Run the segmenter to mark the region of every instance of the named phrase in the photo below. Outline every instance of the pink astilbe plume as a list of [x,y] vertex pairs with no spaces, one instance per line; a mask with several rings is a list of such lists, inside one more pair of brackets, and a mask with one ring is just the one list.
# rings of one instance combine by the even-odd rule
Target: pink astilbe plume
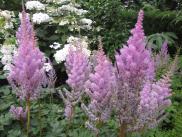
[[139,109],[138,109],[140,114],[138,122],[135,127],[136,128],[140,128],[141,129],[145,127],[146,128],[150,128],[154,127],[162,120],[166,117],[167,113],[165,113],[165,109],[169,106],[171,105],[171,101],[169,97],[172,95],[171,90],[171,79],[175,70],[178,57],[176,56],[172,65],[171,66],[169,71],[164,75],[163,75],[161,79],[160,79],[156,82],[147,82],[144,86],[144,87],[140,93],[141,99],[140,97],[140,102]]
[[92,127],[92,131],[94,129],[96,130],[96,126],[95,129],[94,127],[97,122],[105,122],[109,118],[111,110],[111,101],[112,95],[114,91],[115,85],[116,87],[116,82],[115,78],[114,69],[111,62],[110,61],[106,56],[102,48],[98,51],[97,51],[94,58],[95,58],[95,65],[92,73],[90,73],[89,78],[89,79],[86,83],[86,88],[87,88],[86,92],[89,96],[91,100],[90,105],[89,103],[88,108],[83,104],[82,103],[82,107],[88,116],[90,121],[91,122],[86,122],[88,127]]
[[143,13],[142,9],[139,13],[138,20],[136,24],[134,29],[131,30],[132,35],[129,39],[127,43],[127,45],[120,49],[120,53],[116,55],[116,62],[118,70],[119,76],[122,80],[130,84],[130,86],[136,86],[137,82],[139,84],[143,82],[144,79],[149,78],[153,78],[154,76],[154,65],[150,63],[152,63],[153,62],[151,57],[150,56],[150,52],[146,49],[146,45],[144,33],[142,25],[143,17]]
[[165,41],[162,46],[160,51],[155,57],[155,66],[157,69],[162,68],[168,67],[166,66],[169,65],[169,59],[168,48],[167,41]]
[[83,86],[86,81],[87,81],[90,69],[89,68],[89,61],[87,55],[86,56],[83,52],[82,54],[82,49],[79,49],[79,48],[75,51],[74,52],[71,48],[69,53],[67,57],[66,56],[66,60],[65,64],[68,76],[68,80],[66,81],[69,86],[74,90],[78,91],[83,90]]
[[138,19],[134,29],[130,30],[132,35],[127,42],[127,45],[120,49],[120,53],[116,54],[117,79],[117,84],[118,89],[115,96],[116,96],[117,101],[115,101],[116,109],[120,123],[121,129],[121,134],[129,130],[135,130],[136,126],[135,128],[137,122],[139,118],[138,108],[140,101],[140,92],[146,82],[153,81],[155,77],[154,61],[152,59],[150,50],[147,49],[146,45],[145,36],[142,23],[144,17],[144,13],[141,9],[138,16]]
[[44,81],[43,79],[45,78],[44,73],[43,67],[44,63],[44,56],[42,52],[39,49],[36,44],[35,36],[32,24],[31,23],[28,15],[23,9],[22,15],[21,24],[17,32],[17,36],[18,46],[19,44],[17,55],[14,56],[13,62],[10,73],[8,77],[9,82],[16,91],[17,96],[21,99],[29,100],[36,99],[39,95],[40,90],[42,82]]
[[[67,55],[65,64],[68,76],[67,84],[70,86],[71,90],[71,91],[64,89],[65,93],[65,95],[64,96],[62,92],[59,92],[65,104],[65,114],[66,118],[71,119],[73,116],[74,111],[74,107],[81,99],[84,92],[84,87],[85,83],[88,79],[90,68],[89,64],[89,60],[87,56],[83,51],[82,53],[82,48],[78,47],[75,51],[70,48],[69,54]],[[78,45],[79,47],[79,43],[77,43]]]
[[12,106],[11,105],[10,112],[15,119],[18,120],[26,120],[27,114],[27,109],[25,112],[22,107],[18,107]]

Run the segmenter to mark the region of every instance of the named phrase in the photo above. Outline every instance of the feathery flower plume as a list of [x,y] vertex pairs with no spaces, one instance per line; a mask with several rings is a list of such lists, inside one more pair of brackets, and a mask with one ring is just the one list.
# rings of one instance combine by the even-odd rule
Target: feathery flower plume
[[[89,118],[90,122],[87,122],[87,124],[89,123],[93,125],[91,126],[91,125],[87,127],[93,127],[96,126],[97,122],[105,122],[109,118],[111,110],[111,99],[115,86],[116,82],[115,78],[114,69],[111,62],[109,60],[104,53],[103,48],[102,50],[101,39],[100,41],[100,47],[99,51],[96,52],[95,57],[95,65],[93,69],[93,72],[89,74],[89,79],[85,84],[87,89],[86,92],[89,96],[91,100],[91,102],[88,107],[87,109],[83,103],[82,106],[83,110],[85,111]],[[91,129],[97,129],[95,128],[97,127],[93,128]]]
[[74,110],[74,106],[81,100],[84,88],[85,83],[87,80],[89,75],[90,69],[88,56],[83,52],[81,47],[79,47],[79,41],[77,44],[78,48],[76,50],[72,50],[71,47],[68,55],[67,55],[65,64],[68,75],[68,80],[66,81],[67,83],[71,88],[71,92],[67,91],[69,90],[64,89],[65,93],[65,95],[64,96],[62,92],[59,92],[65,104],[65,115],[67,119],[71,120],[73,116]]
[[169,58],[168,49],[167,41],[165,41],[162,46],[160,51],[155,57],[155,66],[157,69],[162,68],[168,67],[167,66],[169,62]]
[[140,102],[140,91],[142,90],[143,86],[146,81],[151,81],[153,80],[155,76],[154,67],[154,61],[152,60],[151,53],[147,48],[146,45],[145,36],[142,23],[143,22],[144,14],[143,10],[140,10],[139,14],[138,15],[138,19],[134,29],[130,30],[132,35],[127,42],[127,45],[120,49],[120,54],[119,52],[116,56],[117,78],[117,82],[118,88],[115,97],[117,100],[115,105],[117,106],[116,110],[118,114],[118,118],[120,122],[120,133],[119,133],[121,137],[125,135],[128,130],[135,130],[133,129],[137,123],[136,119],[137,120],[139,116],[138,111],[138,106]]
[[169,70],[166,74],[162,76],[162,78],[158,80],[159,81],[152,83],[151,81],[150,83],[148,82],[145,84],[143,89],[140,93],[141,98],[140,101],[139,109],[140,116],[138,122],[135,127],[135,128],[139,128],[141,129],[145,127],[146,128],[151,128],[155,127],[158,123],[166,117],[167,113],[165,113],[165,109],[169,106],[171,105],[171,101],[169,97],[172,95],[171,90],[171,79],[176,68],[177,60],[178,60],[178,56],[176,56]]
[[[29,136],[30,124],[30,101],[38,98],[40,93],[40,90],[45,81],[46,76],[44,71],[44,67],[45,59],[43,54],[36,45],[35,33],[34,32],[33,27],[31,23],[28,15],[25,11],[23,6],[23,8],[21,22],[20,26],[16,34],[19,47],[18,48],[17,55],[14,56],[13,63],[11,67],[11,70],[8,77],[8,80],[12,87],[16,92],[17,96],[22,100],[26,100],[27,116],[27,137]],[[10,111],[15,113],[13,114],[15,115],[21,113],[23,113],[21,108],[16,108],[15,111]]]
[[21,99],[29,100],[35,99],[38,97],[43,79],[44,79],[44,73],[43,69],[44,61],[44,56],[42,52],[36,46],[35,34],[33,30],[33,27],[30,21],[29,17],[25,11],[22,11],[22,15],[21,24],[17,32],[17,38],[19,47],[17,53],[18,54],[14,56],[13,64],[12,64],[10,73],[8,77],[9,82],[16,91],[17,96]]
[[12,106],[11,105],[10,112],[15,119],[19,120],[23,119],[21,120],[26,120],[27,114],[27,109],[25,112],[22,107],[18,107]]

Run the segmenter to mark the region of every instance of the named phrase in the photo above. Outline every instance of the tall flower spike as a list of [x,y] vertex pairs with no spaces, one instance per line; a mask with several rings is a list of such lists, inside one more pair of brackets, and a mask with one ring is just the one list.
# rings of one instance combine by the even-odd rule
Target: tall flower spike
[[169,58],[168,49],[167,41],[165,41],[162,46],[160,51],[155,57],[155,65],[157,69],[162,68],[168,67],[167,66],[169,62]]
[[18,120],[26,120],[27,113],[27,109],[25,112],[22,107],[18,107],[12,106],[11,105],[10,112],[15,119]]
[[[87,87],[86,93],[90,96],[91,102],[88,107],[88,108],[83,104],[82,103],[82,108],[88,116],[90,122],[86,122],[87,124],[90,123],[90,126],[87,125],[87,127],[92,127],[92,129],[90,130],[96,129],[98,123],[103,122],[105,122],[109,118],[111,110],[111,101],[112,95],[114,91],[115,85],[115,77],[114,70],[112,64],[106,56],[103,51],[102,46],[100,46],[99,49],[100,50],[96,52],[95,57],[95,63],[93,63],[97,66],[94,66],[93,71],[89,76],[89,80],[86,83],[86,89]],[[100,45],[101,45],[101,41],[100,40]]]
[[153,60],[151,56],[151,51],[147,49],[146,44],[144,31],[142,21],[143,23],[144,13],[141,9],[138,15],[138,19],[134,29],[131,30],[131,34],[132,34],[127,42],[127,45],[123,45],[125,46],[119,50],[121,51],[114,57],[116,57],[117,77],[117,89],[115,97],[117,101],[115,101],[117,106],[116,109],[120,123],[120,136],[124,136],[127,131],[130,130],[134,130],[136,124],[139,117],[138,108],[138,106],[140,102],[140,93],[142,89],[145,82],[147,81],[151,81],[154,79],[155,75],[154,68],[154,64]]
[[9,82],[16,91],[17,96],[23,99],[29,100],[30,99],[34,99],[38,97],[42,82],[44,81],[45,76],[43,68],[44,62],[44,56],[42,52],[36,46],[35,34],[33,30],[33,27],[30,21],[28,14],[23,10],[22,13],[21,24],[17,32],[17,38],[19,47],[18,48],[17,55],[14,56],[13,64],[12,64],[10,73],[8,77]]
[[66,62],[65,64],[68,75],[68,79],[67,82],[72,89],[78,91],[79,91],[83,90],[84,84],[88,78],[89,72],[90,70],[89,65],[89,61],[87,55],[86,55],[83,53],[81,48],[76,49],[76,51],[73,51],[70,47],[70,50],[68,56],[66,58]]
[[136,24],[134,30],[133,28],[131,32],[132,36],[129,39],[127,43],[127,46],[124,46],[121,50],[120,48],[120,53],[116,55],[116,61],[119,73],[119,77],[123,80],[125,80],[132,84],[132,86],[133,86],[140,82],[143,82],[144,79],[149,78],[153,78],[154,76],[154,67],[152,59],[150,56],[150,52],[146,49],[146,45],[144,32],[142,24],[144,12],[141,10],[139,13],[138,20]]
[[68,55],[67,55],[65,64],[68,76],[67,84],[71,87],[71,92],[67,91],[69,90],[64,89],[65,93],[65,95],[64,96],[62,92],[59,92],[59,93],[65,104],[65,114],[66,118],[70,120],[74,115],[73,113],[75,105],[80,101],[82,97],[83,91],[85,88],[85,83],[87,80],[89,75],[90,69],[88,56],[83,52],[82,51],[82,47],[81,49],[80,44],[78,41],[77,45],[78,47],[74,51],[70,46],[69,53]]

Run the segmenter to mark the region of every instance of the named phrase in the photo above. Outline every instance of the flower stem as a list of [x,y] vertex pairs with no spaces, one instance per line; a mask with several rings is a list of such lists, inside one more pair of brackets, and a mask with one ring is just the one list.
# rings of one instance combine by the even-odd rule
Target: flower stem
[[126,137],[126,131],[127,125],[123,123],[120,128],[119,135],[119,137]]
[[28,98],[27,103],[27,137],[29,137],[30,123],[30,100]]
[[40,133],[40,137],[42,136],[42,128],[41,125],[42,127],[41,122],[41,104],[40,100],[38,100],[39,108],[39,127]]

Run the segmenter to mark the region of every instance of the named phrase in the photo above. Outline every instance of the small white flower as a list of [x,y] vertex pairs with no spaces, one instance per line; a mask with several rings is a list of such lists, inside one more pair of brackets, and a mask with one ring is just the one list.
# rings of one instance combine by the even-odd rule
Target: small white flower
[[63,26],[70,23],[69,22],[68,20],[62,20],[59,24],[61,26]]
[[88,25],[91,26],[93,22],[91,19],[84,18],[80,20],[80,23],[84,25]]
[[0,16],[4,17],[6,20],[10,20],[11,18],[11,12],[7,10],[2,11],[0,12]]
[[72,36],[71,36],[67,38],[67,42],[71,44],[77,46],[74,44],[77,44],[79,42],[83,49],[84,48],[88,48],[88,41],[87,43],[88,39],[86,36],[81,38]]
[[4,55],[1,60],[2,64],[4,65],[8,64],[12,62],[12,55]]
[[88,11],[87,10],[79,9],[77,11],[77,15],[82,15],[88,13]]
[[59,10],[65,12],[63,11],[74,12],[78,9],[73,6],[69,4],[70,5],[61,5],[63,6],[59,7]]
[[54,57],[57,63],[61,63],[61,62],[65,61],[66,57],[68,53],[68,50],[64,48],[63,49],[56,51],[56,54],[55,52]]
[[56,3],[60,4],[64,4],[66,2],[70,2],[72,0],[58,0],[58,2]]
[[3,71],[7,71],[10,72],[11,68],[11,64],[8,64],[3,67]]
[[48,72],[53,69],[52,65],[49,63],[44,63],[43,69],[47,72]]
[[45,13],[36,13],[34,14],[33,15],[32,19],[34,23],[39,24],[46,22],[48,22],[52,19],[49,17],[50,16]]
[[71,36],[67,38],[67,42],[70,43],[72,43],[79,40],[79,38],[77,37]]
[[88,48],[87,50],[88,44],[88,43],[80,41],[83,39],[81,39],[76,37],[70,36],[67,41],[68,41],[69,44],[65,44],[63,49],[56,51],[56,54],[55,52],[54,57],[57,63],[60,63],[66,60],[66,58],[69,53],[69,50],[71,47],[74,52],[76,49],[77,48],[81,48],[77,46],[79,45],[77,45],[78,43],[79,42],[82,49],[82,51],[85,55],[90,56],[91,52]]
[[45,5],[38,1],[27,1],[25,5],[26,7],[26,9],[33,10],[33,9],[38,10],[45,10]]
[[56,49],[60,48],[61,44],[60,44],[56,42],[54,42],[51,46],[50,44],[50,48]]
[[6,22],[4,28],[6,29],[10,29],[14,28],[13,23],[11,22]]

